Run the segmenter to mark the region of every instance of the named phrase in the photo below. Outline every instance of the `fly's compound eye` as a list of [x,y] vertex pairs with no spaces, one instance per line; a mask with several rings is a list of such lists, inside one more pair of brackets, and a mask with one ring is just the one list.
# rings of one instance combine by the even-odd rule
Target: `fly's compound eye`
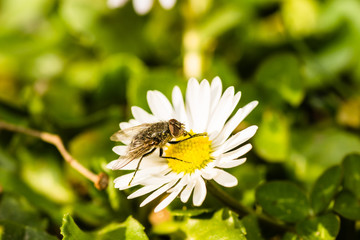
[[169,128],[170,132],[173,137],[178,137],[183,135],[184,133],[183,125],[181,123],[174,119],[171,119],[169,122]]

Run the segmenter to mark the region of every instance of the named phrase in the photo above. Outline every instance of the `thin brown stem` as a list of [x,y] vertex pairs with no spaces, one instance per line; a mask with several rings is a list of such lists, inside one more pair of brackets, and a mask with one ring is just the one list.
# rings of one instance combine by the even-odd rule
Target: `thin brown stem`
[[108,185],[108,177],[105,173],[101,173],[97,175],[92,172],[79,163],[76,159],[74,159],[71,155],[66,149],[61,138],[57,135],[46,132],[42,132],[16,125],[2,121],[0,121],[0,129],[4,129],[9,131],[22,133],[31,136],[38,138],[42,140],[55,146],[67,163],[81,174],[94,183],[95,187],[100,190],[106,189]]

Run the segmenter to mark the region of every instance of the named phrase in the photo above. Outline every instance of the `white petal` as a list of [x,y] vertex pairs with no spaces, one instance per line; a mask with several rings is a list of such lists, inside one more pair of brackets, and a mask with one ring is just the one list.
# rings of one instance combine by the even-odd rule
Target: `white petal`
[[175,5],[176,1],[177,0],[159,0],[159,1],[163,8],[168,10],[169,9],[170,9]]
[[123,175],[119,177],[114,180],[114,187],[119,189],[122,190],[133,187],[133,186],[137,185],[134,180],[131,184],[132,185],[129,185],[131,178],[132,180],[133,174],[134,173],[129,173],[124,175]]
[[153,4],[153,0],[133,0],[133,6],[135,10],[139,15],[143,15],[149,12]]
[[158,119],[167,121],[173,118],[174,112],[170,102],[169,101],[165,96],[165,95],[158,91],[148,91],[147,96],[148,103],[150,108],[152,112]]
[[220,78],[218,77],[216,77],[212,80],[211,85],[211,101],[210,105],[211,105],[210,109],[211,115],[215,109],[216,108],[221,96],[222,90],[222,83]]
[[160,187],[162,185],[147,185],[149,186],[145,186],[139,189],[131,194],[126,198],[131,199],[144,195],[153,191]]
[[[151,185],[155,184],[154,181],[155,180],[159,178],[161,179],[160,183],[163,184],[173,179],[166,178],[159,176],[160,177],[156,176],[154,178],[153,173],[155,172],[160,174],[167,166],[161,166],[159,167],[155,167],[143,169],[138,170],[134,178],[133,177],[134,176],[134,172],[129,173],[121,176],[117,178],[114,180],[115,188],[119,188],[121,190],[129,188],[135,186],[139,184],[146,185]],[[132,178],[134,179],[133,180],[129,186],[130,181]],[[146,184],[143,183],[145,182]]]
[[121,156],[125,155],[127,152],[127,146],[116,146],[111,149],[117,154]]
[[214,178],[214,179],[217,183],[226,187],[232,187],[237,185],[238,183],[238,182],[237,178],[230,174],[225,171],[218,169],[218,173]]
[[158,212],[160,211],[169,205],[177,196],[181,190],[182,189],[178,189],[178,190],[173,192],[164,199],[154,210],[154,212]]
[[253,125],[239,132],[231,137],[212,154],[215,156],[217,156],[217,154],[226,152],[240,145],[252,137],[256,132],[258,128],[257,126]]
[[118,157],[118,159],[111,162],[107,165],[107,168],[109,168],[113,170],[119,170],[124,168],[122,167],[125,167],[129,162],[129,160],[125,158],[120,157],[119,159]]
[[199,89],[199,85],[198,81],[194,78],[191,78],[188,82],[186,93],[186,110],[188,122],[188,126],[186,126],[188,130],[192,129],[194,124],[195,120],[193,115],[196,115],[196,112],[198,108]]
[[173,186],[178,180],[179,179],[174,179],[168,183],[164,185],[160,188],[147,197],[140,205],[140,207],[144,206],[145,205],[153,200],[165,192]]
[[157,122],[160,120],[154,116],[155,115],[150,114],[141,108],[136,106],[133,106],[131,109],[133,117],[134,115],[135,120],[142,124],[145,123],[150,123]]
[[153,172],[147,176],[146,176],[139,181],[139,184],[144,185],[157,185],[161,186],[166,183],[173,180],[175,178],[171,177],[165,176],[163,175],[170,172],[168,171],[172,171],[171,170],[167,170],[165,174],[158,172],[160,171],[153,170]]
[[[152,167],[160,167],[166,164],[166,163],[163,158],[159,158],[158,156],[159,155],[154,152],[154,153],[150,155],[143,158],[139,166],[139,169],[148,169]],[[140,158],[133,160],[121,169],[124,170],[135,170],[137,167],[140,160]]]
[[215,148],[220,145],[224,143],[225,141],[230,135],[234,130],[243,120],[257,105],[259,101],[253,101],[248,104],[242,108],[238,109],[238,110],[234,116],[227,122],[222,130],[218,136],[214,139],[212,144]]
[[234,112],[233,111],[236,107],[240,100],[241,96],[241,92],[240,91],[238,92],[234,95],[232,106],[232,109],[234,109],[230,112]]
[[157,91],[148,91],[147,94],[147,100],[150,108],[152,112],[158,119],[167,121],[173,118],[173,109],[170,102],[169,101],[161,92]]
[[220,100],[211,117],[207,131],[210,135],[213,132],[219,132],[223,127],[225,122],[228,118],[233,110],[234,89],[233,87],[229,87],[224,93]]
[[252,145],[249,143],[239,148],[227,153],[221,155],[221,161],[226,161],[236,159],[250,151],[252,149]]
[[[189,177],[189,181],[185,188],[181,193],[180,198],[183,203],[187,202],[191,194],[193,189],[194,189],[196,181],[191,181]],[[189,175],[184,176],[186,177]]]
[[200,84],[198,90],[195,97],[194,95],[192,101],[196,101],[192,104],[191,113],[193,122],[192,127],[193,131],[197,133],[200,133],[205,132],[208,123],[210,108],[210,86],[208,81],[207,80],[203,80]]
[[139,125],[141,123],[139,123],[135,120],[131,120],[128,122],[121,122],[119,125],[121,130],[129,128],[135,126]]
[[203,169],[201,171],[201,175],[204,179],[209,180],[214,178],[214,177],[217,173],[214,169],[213,165],[211,168],[209,165],[207,166]]
[[126,0],[108,0],[107,2],[107,6],[110,8],[116,8],[121,7],[128,1]]
[[206,186],[204,180],[200,177],[198,178],[197,178],[194,190],[193,200],[193,204],[196,206],[200,206],[203,202],[205,199],[207,191],[206,190]]
[[117,159],[112,161],[106,165],[106,168],[113,170],[117,170],[113,168],[120,163],[118,162],[122,160]]
[[185,109],[183,97],[180,88],[177,86],[175,86],[172,92],[172,101],[174,108],[175,113],[174,115],[175,119],[176,119],[182,123],[183,123],[186,125],[188,124],[187,117]]
[[180,188],[181,188],[187,184],[187,181],[185,177],[182,177],[186,174],[184,172],[180,172],[182,173],[177,174],[177,178],[181,179],[180,180],[176,185],[167,191],[169,193],[174,192],[172,191],[176,191]]
[[184,186],[184,181],[181,181],[184,179],[181,179],[179,183],[174,187],[174,189],[169,196],[166,197],[154,210],[154,212],[157,212],[163,209],[167,206],[176,198],[183,188]]
[[240,158],[242,159],[232,160],[221,162],[218,164],[217,165],[218,167],[223,168],[232,168],[238,166],[242,164],[246,161],[246,158]]

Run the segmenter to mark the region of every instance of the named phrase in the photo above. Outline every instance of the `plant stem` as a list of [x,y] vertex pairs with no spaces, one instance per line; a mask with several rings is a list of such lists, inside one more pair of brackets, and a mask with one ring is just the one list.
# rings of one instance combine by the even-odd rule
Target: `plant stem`
[[61,139],[58,135],[46,132],[42,132],[31,129],[26,128],[9,123],[0,120],[0,129],[5,129],[9,131],[22,133],[31,136],[38,138],[55,146],[58,150],[65,160],[67,162],[76,170],[81,174],[94,183],[95,187],[100,190],[106,189],[108,185],[108,177],[105,173],[101,173],[97,175],[92,172],[79,163],[76,159],[74,159],[71,155],[66,149]]
[[227,193],[216,185],[213,181],[208,181],[207,184],[208,189],[210,193],[214,196],[220,201],[224,204],[226,205],[234,211],[238,213],[240,215],[247,215],[253,212],[252,209],[250,209],[244,206],[235,199],[232,197]]

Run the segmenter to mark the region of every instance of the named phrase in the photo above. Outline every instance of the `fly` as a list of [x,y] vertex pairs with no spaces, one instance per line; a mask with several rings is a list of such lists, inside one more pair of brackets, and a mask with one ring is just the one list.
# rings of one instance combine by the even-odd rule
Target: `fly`
[[[187,140],[191,138],[199,136],[203,136],[205,134],[191,134],[186,131],[184,125],[175,119],[171,119],[168,121],[164,121],[153,123],[146,123],[136,126],[121,130],[117,132],[111,136],[110,140],[115,141],[120,141],[122,142],[127,140],[130,138],[132,139],[128,147],[126,155],[120,157],[123,161],[120,162],[112,168],[119,169],[124,167],[135,159],[140,158],[136,168],[133,176],[129,183],[129,186],[134,178],[139,168],[140,164],[144,157],[149,155],[159,148],[159,156],[163,158],[169,159],[173,159],[185,162],[183,160],[168,156],[163,156],[163,148],[167,143],[174,144]],[[174,138],[177,138],[183,136],[188,136],[190,137],[177,141],[170,141]]]

